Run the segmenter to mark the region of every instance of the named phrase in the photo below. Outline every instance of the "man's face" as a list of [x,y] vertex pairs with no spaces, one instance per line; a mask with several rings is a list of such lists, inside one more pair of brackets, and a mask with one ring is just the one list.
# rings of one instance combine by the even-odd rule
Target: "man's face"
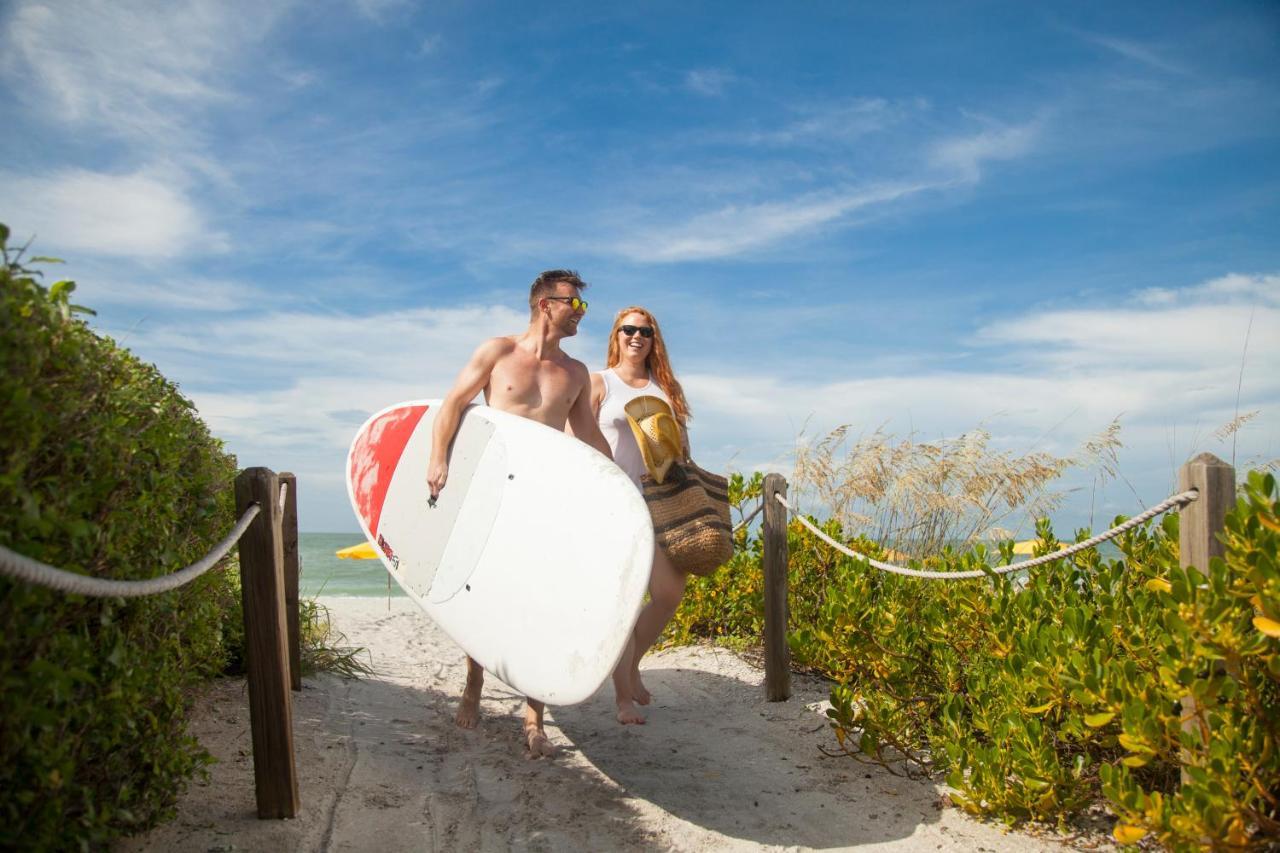
[[554,294],[546,302],[551,324],[564,338],[576,335],[579,324],[585,313],[585,305],[575,309],[571,300],[580,299],[579,288],[564,282],[557,282]]

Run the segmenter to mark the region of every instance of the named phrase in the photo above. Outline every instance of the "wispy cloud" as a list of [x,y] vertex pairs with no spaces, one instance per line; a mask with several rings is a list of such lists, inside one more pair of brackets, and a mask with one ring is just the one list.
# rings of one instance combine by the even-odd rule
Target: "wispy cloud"
[[726,87],[737,79],[733,73],[725,69],[715,68],[702,68],[689,70],[684,77],[685,88],[697,94],[710,97],[717,97],[723,95]]
[[903,184],[810,195],[785,201],[745,205],[732,205],[698,215],[678,224],[643,230],[614,244],[613,248],[620,254],[635,262],[666,262],[722,258],[765,247],[784,239],[833,222],[857,210],[888,203],[931,188],[928,184],[909,185]]
[[176,134],[189,133],[188,110],[229,98],[230,90],[224,83],[224,69],[241,50],[266,32],[287,5],[201,0],[159,4],[88,0],[75,4],[76,15],[62,14],[53,4],[28,0],[12,10],[3,38],[3,72],[15,85],[12,90],[57,121],[75,125],[88,125],[140,143],[162,144]]
[[755,129],[743,132],[721,132],[709,137],[712,141],[782,147],[847,145],[867,135],[888,129],[898,124],[909,115],[927,109],[927,103],[921,101],[899,102],[881,98],[870,97],[855,99],[846,103],[815,105],[797,108],[798,116],[788,121],[777,122],[767,130]]
[[1077,31],[1087,40],[1125,58],[1156,70],[1172,74],[1186,74],[1184,68],[1162,57],[1157,49],[1151,46],[1134,40],[1089,32]]
[[953,171],[968,180],[976,181],[981,177],[983,165],[991,161],[1013,160],[1028,155],[1041,132],[1042,120],[1034,120],[1021,125],[998,126],[983,130],[977,133],[957,136],[940,141],[933,146],[931,157],[933,164],[944,169]]
[[172,174],[140,172],[122,175],[106,174],[77,169],[67,169],[42,176],[0,175],[0,203],[14,228],[31,230],[41,237],[41,244],[55,251],[81,251],[93,254],[150,258],[169,258],[197,249],[206,253],[226,249],[226,237],[210,232],[198,207],[181,189]]
[[1165,306],[1189,302],[1222,301],[1252,305],[1280,306],[1280,275],[1251,275],[1232,273],[1193,287],[1179,288],[1150,288],[1139,292],[1134,298],[1143,305]]

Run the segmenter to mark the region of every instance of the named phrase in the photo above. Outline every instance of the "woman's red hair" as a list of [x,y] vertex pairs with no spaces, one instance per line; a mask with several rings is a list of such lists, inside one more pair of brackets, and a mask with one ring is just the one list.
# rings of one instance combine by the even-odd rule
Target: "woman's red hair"
[[638,306],[632,306],[623,309],[616,315],[609,340],[606,358],[606,368],[614,367],[621,362],[621,350],[618,338],[618,330],[626,316],[633,313],[639,313],[645,317],[654,330],[651,350],[646,359],[646,367],[650,375],[658,384],[670,399],[677,419],[682,425],[691,419],[691,413],[681,385],[674,375],[658,323],[652,314],[645,308]]

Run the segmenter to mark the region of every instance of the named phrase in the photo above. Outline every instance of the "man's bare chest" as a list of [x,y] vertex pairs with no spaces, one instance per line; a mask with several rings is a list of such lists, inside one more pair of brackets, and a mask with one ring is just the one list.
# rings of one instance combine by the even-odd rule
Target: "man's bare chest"
[[550,424],[553,420],[562,423],[573,403],[582,389],[582,378],[566,364],[523,357],[510,357],[500,361],[492,371],[487,395],[489,404],[497,408],[517,412]]

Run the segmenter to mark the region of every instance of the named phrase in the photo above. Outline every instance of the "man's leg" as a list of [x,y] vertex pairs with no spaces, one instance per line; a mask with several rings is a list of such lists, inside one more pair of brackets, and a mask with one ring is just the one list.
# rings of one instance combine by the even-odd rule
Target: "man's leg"
[[458,726],[465,729],[471,729],[477,726],[479,718],[479,708],[484,677],[484,669],[475,661],[467,655],[467,675],[466,682],[455,721]]
[[523,729],[529,757],[534,758],[554,756],[555,750],[543,728],[543,715],[545,707],[544,703],[528,698]]
[[652,698],[640,679],[639,661],[655,642],[678,608],[686,586],[687,576],[676,569],[660,546],[656,546],[649,586],[650,599],[641,612],[634,630],[634,647],[631,670],[632,678],[632,694],[636,702],[642,705],[648,705]]
[[626,648],[615,668],[612,675],[615,692],[615,701],[618,709],[617,716],[618,722],[624,725],[631,724],[643,724],[645,719],[635,707],[633,691],[633,660],[635,648],[634,630],[628,640]]

